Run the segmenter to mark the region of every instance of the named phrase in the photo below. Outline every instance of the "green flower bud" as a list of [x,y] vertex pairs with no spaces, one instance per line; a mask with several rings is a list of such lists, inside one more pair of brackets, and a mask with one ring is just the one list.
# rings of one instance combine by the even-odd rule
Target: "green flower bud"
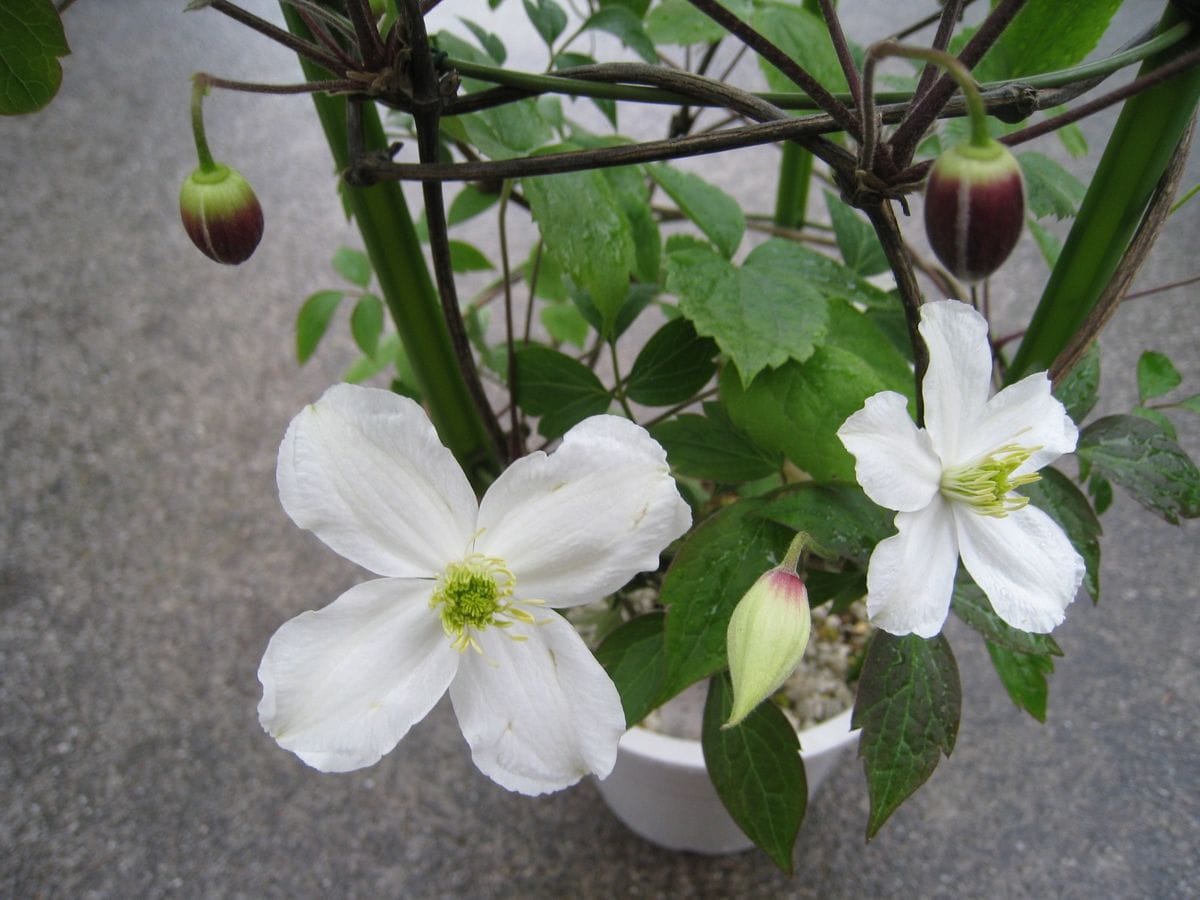
[[761,576],[738,603],[731,618],[727,632],[727,650],[733,689],[733,702],[729,720],[723,727],[735,727],[761,702],[775,692],[796,668],[808,643],[811,625],[807,589],[795,570],[806,535],[797,535],[784,561]]
[[224,264],[240,264],[252,255],[262,237],[264,224],[261,206],[250,185],[242,175],[227,165],[216,163],[211,168],[199,167],[186,177],[180,192],[180,210],[183,224],[193,243],[211,259]]
[[966,144],[951,148],[938,157],[930,171],[925,191],[925,226],[930,245],[943,265],[958,278],[969,281],[985,278],[1001,266],[1018,241],[1024,221],[1024,192],[1020,167],[1013,155],[999,142],[990,139],[986,145]]

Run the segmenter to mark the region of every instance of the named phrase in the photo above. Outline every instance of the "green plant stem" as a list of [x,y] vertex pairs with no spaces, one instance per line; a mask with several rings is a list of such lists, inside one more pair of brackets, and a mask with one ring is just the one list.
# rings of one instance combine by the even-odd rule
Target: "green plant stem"
[[[1014,381],[1034,371],[1048,369],[1085,322],[1116,272],[1119,261],[1141,222],[1162,175],[1190,123],[1200,95],[1200,66],[1191,66],[1126,101],[1072,227],[1024,337],[1008,371],[1008,381]],[[1146,60],[1140,74],[1147,74],[1170,61],[1158,55]],[[1169,5],[1161,23],[1165,29],[1180,21],[1182,14]],[[1185,52],[1198,41],[1193,35],[1179,51]]]
[[805,221],[809,189],[813,167],[813,157],[811,153],[795,143],[789,142],[783,145],[778,179],[775,210],[773,218],[774,224],[783,228],[801,228]]
[[202,106],[203,98],[208,92],[208,81],[203,75],[195,75],[193,79],[193,85],[191,103],[191,120],[196,151],[200,170],[206,174],[215,171],[217,167],[208,146],[203,119]]
[[[954,81],[963,93],[970,125],[970,144],[977,147],[988,147],[993,141],[988,131],[986,109],[980,88],[971,75],[969,70],[955,57],[947,52],[930,48],[900,44],[893,41],[884,41],[872,45],[867,51],[868,62],[890,57],[898,57],[922,60],[942,68]],[[864,114],[873,113],[873,97],[868,93],[864,98]]]
[[[463,466],[478,491],[499,471],[499,457],[468,392],[441,312],[440,301],[428,272],[420,242],[402,192],[398,184],[388,183],[365,187],[342,184],[342,196],[360,231],[390,313],[415,372],[420,391],[441,439]],[[346,123],[346,98],[314,95],[313,100],[339,172],[350,165],[348,129]],[[387,140],[374,105],[366,105],[362,112],[365,139],[370,150],[386,148]],[[283,13],[290,27],[303,34],[304,23],[286,3],[282,4]],[[302,59],[306,77],[316,80],[325,77],[323,70]]]

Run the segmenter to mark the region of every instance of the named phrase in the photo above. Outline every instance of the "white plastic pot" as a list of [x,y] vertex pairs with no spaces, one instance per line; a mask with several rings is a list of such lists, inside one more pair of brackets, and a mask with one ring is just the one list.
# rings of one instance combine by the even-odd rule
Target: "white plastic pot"
[[[607,805],[624,824],[640,836],[662,847],[716,855],[740,852],[754,846],[725,810],[707,774],[700,741],[667,736],[636,726],[628,730],[619,744],[617,761],[611,774],[597,785]],[[799,734],[810,800],[843,752],[855,742],[858,732],[850,729],[852,708]]]

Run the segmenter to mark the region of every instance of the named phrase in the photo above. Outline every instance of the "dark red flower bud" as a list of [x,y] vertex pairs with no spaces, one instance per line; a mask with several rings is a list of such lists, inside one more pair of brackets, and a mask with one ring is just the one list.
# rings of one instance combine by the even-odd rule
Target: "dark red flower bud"
[[262,237],[264,225],[262,209],[250,185],[242,175],[227,165],[217,163],[211,169],[197,168],[185,180],[180,193],[180,211],[184,226],[193,243],[207,256],[221,264],[241,264],[252,255]]
[[958,278],[972,282],[986,277],[1000,267],[1017,243],[1024,222],[1024,193],[1020,166],[1013,156],[1000,142],[992,141],[986,146],[964,144],[946,151],[935,161],[930,171],[925,191],[925,226],[930,245],[943,265]]

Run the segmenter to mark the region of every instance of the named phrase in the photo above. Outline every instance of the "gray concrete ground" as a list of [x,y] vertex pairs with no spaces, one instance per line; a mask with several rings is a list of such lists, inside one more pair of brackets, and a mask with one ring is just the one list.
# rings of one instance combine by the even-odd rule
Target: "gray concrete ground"
[[[293,362],[291,323],[301,297],[334,281],[326,261],[337,244],[353,240],[335,201],[331,169],[306,100],[218,96],[209,103],[213,148],[252,178],[267,211],[267,234],[256,256],[238,271],[216,267],[192,249],[178,224],[175,193],[192,160],[187,123],[188,73],[201,67],[233,77],[292,78],[289,61],[212,13],[183,15],[157,0],[90,0],[66,15],[71,44],[62,95],[45,115],[0,122],[3,239],[0,243],[0,524],[0,895],[15,897],[756,896],[1184,897],[1200,894],[1200,754],[1196,740],[1200,648],[1195,523],[1175,529],[1121,497],[1106,517],[1101,607],[1078,601],[1057,636],[1066,653],[1053,676],[1050,723],[1038,726],[1005,698],[977,640],[953,627],[966,694],[956,753],[868,846],[863,840],[867,803],[860,767],[848,757],[809,811],[791,881],[756,852],[716,859],[662,851],[633,837],[607,812],[591,782],[537,801],[503,792],[475,770],[445,702],[378,766],[349,776],[320,776],[274,745],[256,724],[256,668],[267,638],[288,616],[326,602],[363,576],[288,522],[276,501],[274,451],[290,417],[337,377],[348,356],[348,337],[301,370]],[[1200,383],[1198,292],[1194,286],[1133,303],[1119,315],[1103,346],[1108,409],[1129,408],[1138,350],[1148,346],[1173,356],[1194,390]],[[1200,201],[1181,212],[1138,282],[1146,287],[1196,274]],[[1044,274],[1039,261],[1020,257],[1003,302],[1032,303]],[[1200,455],[1200,431],[1193,420],[1181,431],[1185,447]],[[879,2],[854,11],[865,22],[896,7]],[[1134,4],[1132,12],[1151,18],[1159,3]]]

